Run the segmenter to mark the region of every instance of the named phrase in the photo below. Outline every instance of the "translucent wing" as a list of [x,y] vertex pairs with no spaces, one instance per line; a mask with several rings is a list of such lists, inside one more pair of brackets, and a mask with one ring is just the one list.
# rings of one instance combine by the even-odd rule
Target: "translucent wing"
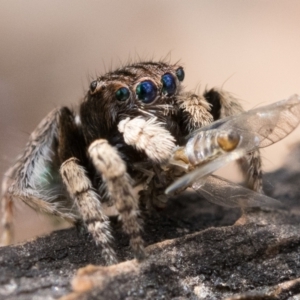
[[231,161],[238,159],[246,155],[248,152],[243,149],[238,149],[238,150],[231,152],[226,153],[223,155],[211,161],[209,161],[201,165],[201,167],[197,168],[189,173],[181,177],[168,187],[165,191],[166,194],[170,194],[177,190],[182,188],[191,186],[195,182],[199,182],[200,179],[212,173]]
[[274,206],[283,206],[280,202],[263,194],[257,193],[251,190],[238,185],[218,176],[211,175],[201,182],[201,184],[197,183],[193,184],[193,189],[199,194],[212,203],[224,206],[231,207],[245,207]]
[[198,138],[199,143],[208,143],[199,139],[199,135],[207,137],[215,135],[216,130],[230,134],[232,131],[239,136],[239,143],[235,149],[230,152],[219,151],[217,155],[213,156],[209,152],[208,154],[201,152],[201,161],[197,161],[194,165],[201,164],[198,168],[180,178],[167,188],[166,193],[171,193],[178,189],[190,186],[193,182],[197,181],[201,178],[210,174],[228,163],[244,156],[248,153],[258,148],[266,147],[282,139],[292,132],[300,124],[300,100],[299,96],[295,95],[286,100],[280,101],[270,105],[254,109],[236,116],[226,118],[215,122],[194,132],[190,135],[185,149],[188,155],[198,156],[196,144],[192,142]]
[[285,137],[289,134],[299,125],[300,119],[300,98],[298,95],[294,95],[288,99],[280,101],[272,104],[254,109],[240,114],[236,116],[226,118],[215,122],[192,133],[189,137],[190,138],[194,136],[199,132],[214,129],[230,130],[234,129],[235,130],[247,139],[247,136],[256,135],[259,139],[259,147],[261,148],[269,146],[277,142]]

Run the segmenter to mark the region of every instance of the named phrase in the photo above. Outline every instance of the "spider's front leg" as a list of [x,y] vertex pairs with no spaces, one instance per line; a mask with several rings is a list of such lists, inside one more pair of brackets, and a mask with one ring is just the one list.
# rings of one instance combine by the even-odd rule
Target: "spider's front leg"
[[66,187],[69,194],[75,203],[82,219],[88,230],[92,235],[96,244],[102,247],[102,254],[107,264],[113,264],[118,262],[117,257],[112,247],[112,238],[109,221],[103,210],[100,197],[95,191],[91,181],[88,176],[87,171],[83,166],[88,166],[88,162],[84,152],[85,146],[84,140],[80,130],[76,124],[73,114],[69,111],[65,111],[60,115],[59,130],[58,155],[61,162],[63,162],[60,168],[60,172],[63,182]]
[[105,260],[109,264],[117,263],[117,258],[112,246],[112,237],[108,217],[104,214],[99,197],[93,189],[92,184],[86,174],[84,168],[80,166],[76,158],[72,157],[63,163],[60,170],[63,181],[70,195],[74,200],[77,206],[81,216],[88,230],[92,235],[97,245],[102,246],[102,254]]
[[134,194],[133,188],[130,182],[130,177],[127,172],[125,163],[121,158],[116,149],[110,145],[107,140],[101,139],[93,142],[89,147],[88,151],[94,165],[99,173],[101,174],[110,198],[115,205],[116,208],[119,213],[120,218],[123,224],[123,230],[129,235],[131,248],[132,248],[137,259],[141,260],[141,259],[145,258],[144,243],[141,237],[141,228],[138,219],[138,201]]
[[2,215],[1,219],[1,223],[3,228],[3,233],[1,238],[0,245],[8,245],[12,243],[13,241],[14,232],[13,227],[13,210],[14,208],[12,196],[10,192],[8,190],[12,183],[12,179],[14,175],[15,169],[16,168],[12,167],[10,169],[6,171],[2,184],[2,190],[1,209]]

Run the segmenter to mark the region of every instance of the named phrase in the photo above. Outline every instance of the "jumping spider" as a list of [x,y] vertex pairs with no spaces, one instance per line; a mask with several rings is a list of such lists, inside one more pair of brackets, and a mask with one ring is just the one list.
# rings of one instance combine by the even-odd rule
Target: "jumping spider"
[[[140,194],[143,203],[157,203],[162,195],[160,191],[165,189],[173,180],[172,175],[163,168],[167,163],[175,147],[184,145],[186,136],[195,130],[216,120],[239,113],[243,110],[238,101],[225,91],[216,88],[206,91],[201,96],[185,90],[182,85],[185,75],[183,68],[176,64],[172,65],[164,62],[142,62],[126,66],[104,75],[91,82],[89,90],[80,106],[78,115],[65,106],[55,109],[46,116],[32,133],[23,153],[6,173],[3,185],[3,198],[2,202],[4,233],[4,242],[9,243],[12,236],[12,225],[13,207],[15,199],[20,199],[35,210],[58,216],[72,223],[83,222],[97,244],[101,246],[103,255],[108,265],[118,261],[112,246],[112,238],[109,221],[103,210],[103,202],[115,205],[123,225],[123,230],[130,236],[130,244],[136,258],[143,259],[145,255],[139,220],[139,199],[134,195],[133,187],[139,183],[144,184],[144,190]],[[250,187],[257,191],[261,191],[261,162],[259,153],[256,151],[241,160]]]

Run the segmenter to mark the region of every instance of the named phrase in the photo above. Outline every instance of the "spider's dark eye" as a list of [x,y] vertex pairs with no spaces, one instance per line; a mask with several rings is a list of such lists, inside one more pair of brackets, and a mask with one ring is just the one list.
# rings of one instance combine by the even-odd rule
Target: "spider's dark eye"
[[169,73],[167,73],[163,75],[161,80],[163,85],[163,87],[162,89],[164,94],[168,94],[166,95],[170,96],[174,95],[176,91],[176,87],[175,78]]
[[92,81],[90,85],[90,91],[93,93],[95,90],[97,86],[97,82],[98,84],[97,80],[93,81]]
[[182,69],[181,67],[176,70],[176,75],[179,81],[183,81],[185,76],[185,74],[183,68]]
[[136,88],[136,92],[138,99],[142,101],[144,103],[148,104],[152,102],[156,99],[157,93],[157,88],[155,84],[151,81],[149,80],[145,80],[138,84],[138,85]]
[[127,100],[130,96],[130,92],[128,88],[124,87],[122,87],[116,91],[115,95],[118,101],[122,101],[122,102]]

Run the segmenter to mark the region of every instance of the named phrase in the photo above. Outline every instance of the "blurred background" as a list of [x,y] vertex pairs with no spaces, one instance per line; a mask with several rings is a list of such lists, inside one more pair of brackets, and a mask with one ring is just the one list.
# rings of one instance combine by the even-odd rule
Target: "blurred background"
[[[244,1],[237,0],[153,1],[128,0],[124,1],[66,0],[42,1],[38,0],[2,0],[0,6],[0,34],[1,38],[0,57],[0,99],[1,103],[0,116],[0,171],[2,175],[22,150],[30,133],[45,115],[56,106],[65,105],[76,107],[87,90],[90,82],[93,78],[128,61],[137,59],[156,60],[168,56],[172,62],[181,61],[186,73],[185,85],[190,89],[198,88],[202,92],[206,87],[221,86],[231,92],[242,101],[243,107],[247,109],[284,99],[295,93],[300,93],[300,17],[300,2],[296,0],[284,1],[264,1],[260,0]],[[19,205],[16,214],[16,236],[17,242],[49,231],[52,225],[50,219],[33,212],[23,205]],[[263,151],[264,169],[269,171],[279,167],[287,156],[292,145],[300,140],[299,129],[283,141]],[[234,168],[229,166],[225,174],[232,173],[229,177],[234,177]]]

